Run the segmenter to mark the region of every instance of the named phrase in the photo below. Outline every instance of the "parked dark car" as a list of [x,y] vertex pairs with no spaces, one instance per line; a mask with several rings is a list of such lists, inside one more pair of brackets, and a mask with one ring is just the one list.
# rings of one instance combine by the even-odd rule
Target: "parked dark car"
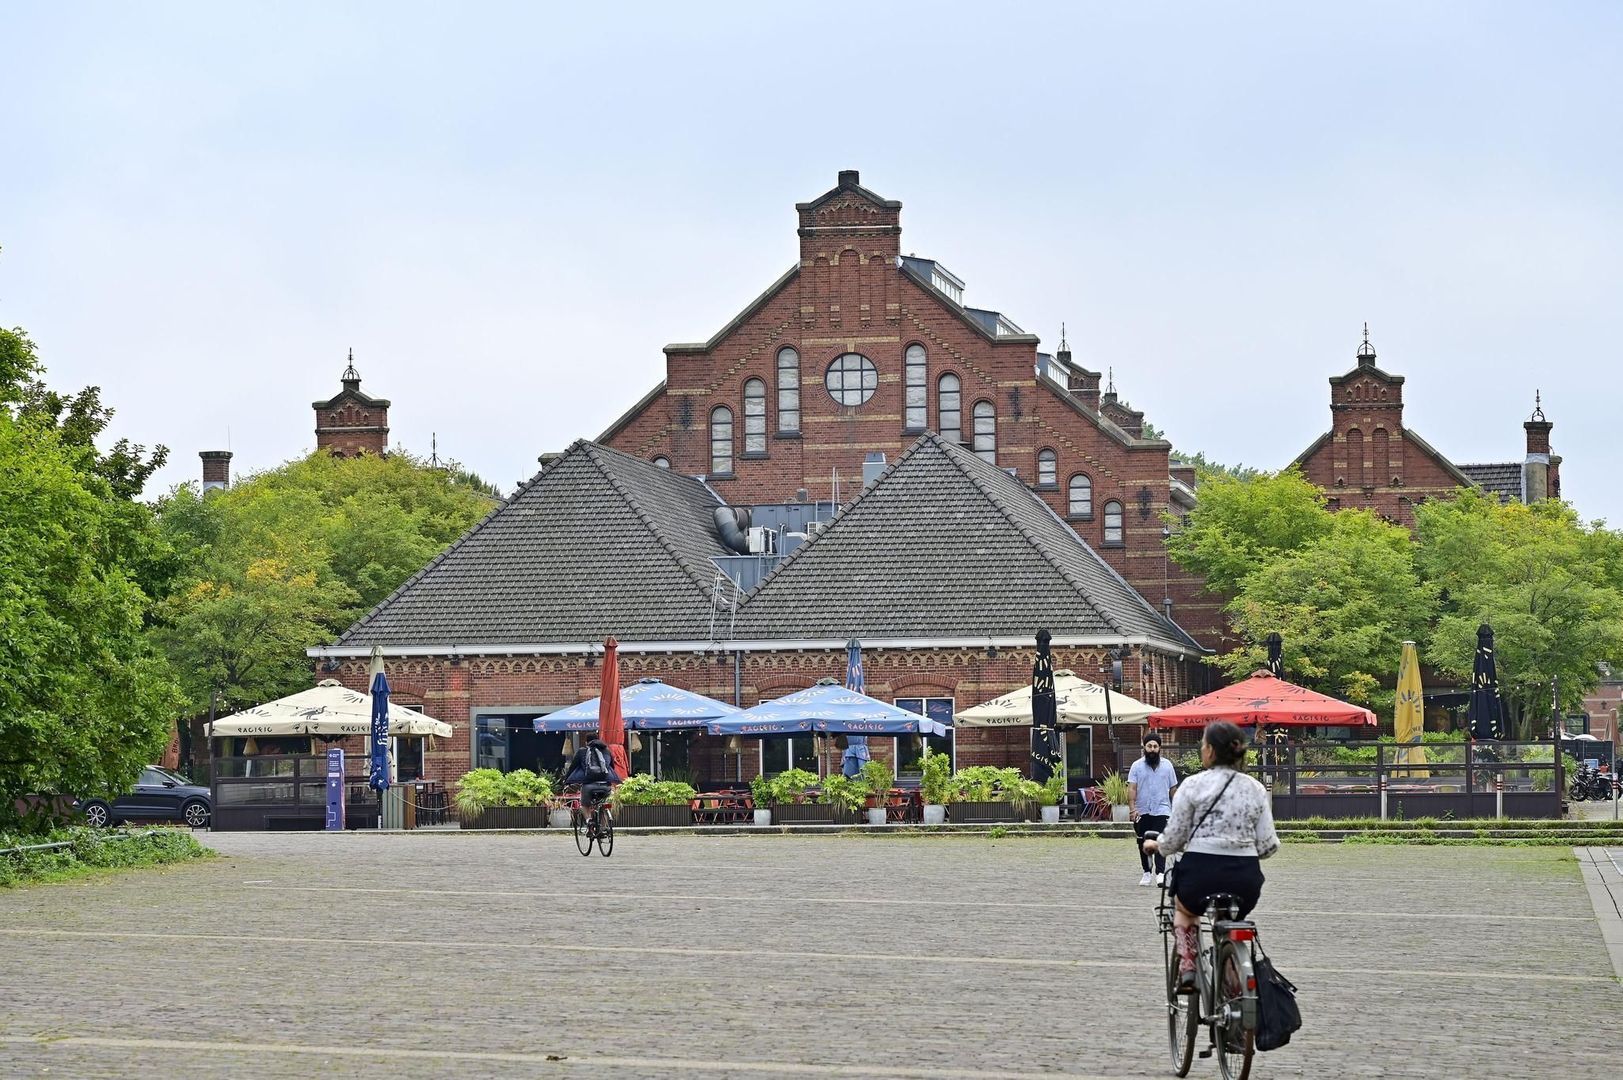
[[177,820],[195,828],[209,825],[212,813],[209,788],[195,785],[180,775],[155,766],[144,768],[134,790],[111,801],[97,798],[81,800],[77,807],[89,825],[100,827],[131,820]]

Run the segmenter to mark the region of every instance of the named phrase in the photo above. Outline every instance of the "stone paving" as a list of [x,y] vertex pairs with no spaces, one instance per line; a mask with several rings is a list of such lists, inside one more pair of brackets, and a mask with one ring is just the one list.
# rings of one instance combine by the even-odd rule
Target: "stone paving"
[[[355,1077],[599,1076],[1152,1077],[1168,1075],[1160,997],[1161,944],[1129,844],[1089,838],[623,836],[612,859],[579,857],[567,835],[222,834],[208,838],[224,857],[174,869],[126,873],[82,883],[0,892],[0,1076],[294,1077],[341,1071]],[[1540,1077],[1611,1068],[1610,1024],[1623,1000],[1579,866],[1570,849],[1291,845],[1265,867],[1270,879],[1258,917],[1276,963],[1299,984],[1307,1026],[1286,1049],[1257,1058],[1254,1077]],[[1196,1061],[1192,1076],[1216,1076],[1215,1061]]]

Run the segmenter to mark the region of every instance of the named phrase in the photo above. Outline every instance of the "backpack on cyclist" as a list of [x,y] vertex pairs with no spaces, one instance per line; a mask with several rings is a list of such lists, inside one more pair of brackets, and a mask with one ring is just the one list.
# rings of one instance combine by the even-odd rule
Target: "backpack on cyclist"
[[1254,959],[1254,975],[1257,986],[1258,1015],[1255,1036],[1255,1047],[1261,1051],[1269,1051],[1288,1044],[1292,1034],[1302,1026],[1302,1019],[1295,997],[1296,987],[1276,969],[1267,955],[1259,952]]
[[607,751],[601,747],[589,745],[586,749],[586,778],[587,782],[598,784],[609,783],[613,775],[612,759]]

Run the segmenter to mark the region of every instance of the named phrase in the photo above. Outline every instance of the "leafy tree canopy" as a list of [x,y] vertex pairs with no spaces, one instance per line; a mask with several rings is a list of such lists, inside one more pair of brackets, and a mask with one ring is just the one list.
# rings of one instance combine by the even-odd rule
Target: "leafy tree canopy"
[[1211,591],[1232,595],[1249,575],[1276,558],[1296,551],[1331,532],[1333,516],[1325,507],[1323,494],[1296,469],[1244,479],[1218,473],[1208,473],[1199,488],[1199,499],[1186,524],[1174,532],[1168,543],[1169,556],[1179,565],[1202,576]]

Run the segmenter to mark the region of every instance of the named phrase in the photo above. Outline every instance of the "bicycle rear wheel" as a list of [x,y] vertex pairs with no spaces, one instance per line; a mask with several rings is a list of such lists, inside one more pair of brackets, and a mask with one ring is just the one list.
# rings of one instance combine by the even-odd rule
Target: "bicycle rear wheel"
[[1165,954],[1165,985],[1169,1047],[1174,1073],[1180,1077],[1186,1076],[1191,1069],[1197,1024],[1196,996],[1178,993],[1179,960],[1173,933],[1164,933],[1163,937]]
[[1213,1026],[1220,1075],[1226,1080],[1247,1080],[1253,1057],[1257,1011],[1254,987],[1247,987],[1251,974],[1250,956],[1241,954],[1241,946],[1228,941],[1219,948],[1213,997],[1221,1003],[1212,1013],[1219,1019]]
[[597,840],[599,852],[603,857],[609,857],[612,853],[614,842],[614,832],[611,811],[605,805],[599,812],[598,819]]
[[572,816],[574,838],[578,849],[582,856],[589,856],[592,846],[592,835],[587,817],[583,811],[576,810]]

